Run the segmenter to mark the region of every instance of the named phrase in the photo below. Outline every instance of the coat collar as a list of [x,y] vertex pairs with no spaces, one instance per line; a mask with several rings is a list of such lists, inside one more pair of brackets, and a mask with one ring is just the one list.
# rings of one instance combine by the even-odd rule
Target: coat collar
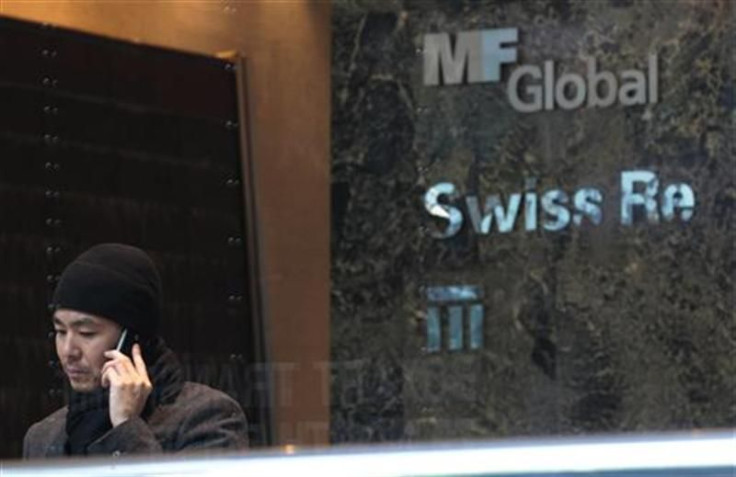
[[65,455],[65,448],[67,439],[66,426],[66,420],[67,408],[64,407],[49,417],[49,420],[47,428],[47,444],[45,447],[45,457],[56,457]]

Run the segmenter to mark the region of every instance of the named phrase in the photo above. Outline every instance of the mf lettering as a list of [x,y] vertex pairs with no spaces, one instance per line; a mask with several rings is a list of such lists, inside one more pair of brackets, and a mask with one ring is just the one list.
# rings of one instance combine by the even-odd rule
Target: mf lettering
[[[523,113],[528,113],[559,108],[569,110],[581,107],[608,107],[617,102],[624,107],[658,102],[658,64],[656,55],[649,55],[646,72],[635,69],[628,69],[616,75],[609,71],[599,71],[596,58],[587,58],[585,77],[575,73],[566,73],[558,76],[555,61],[544,61],[543,65],[521,65],[513,69],[508,80],[507,93],[509,102],[514,109]],[[464,83],[500,82],[502,65],[516,64],[519,53],[514,45],[518,42],[519,32],[518,27],[459,32],[454,36],[454,49],[449,33],[434,33],[424,35],[424,66],[423,77],[425,86],[454,85]]]

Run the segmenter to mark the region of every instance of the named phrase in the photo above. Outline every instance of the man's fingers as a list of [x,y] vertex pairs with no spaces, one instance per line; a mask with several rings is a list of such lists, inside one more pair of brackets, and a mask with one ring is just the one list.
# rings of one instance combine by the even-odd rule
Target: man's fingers
[[111,349],[113,350],[108,350],[104,352],[104,356],[109,359],[116,359],[127,358],[129,359],[125,354],[117,350]]
[[115,369],[121,376],[126,373],[126,369],[122,365],[123,361],[115,359],[111,359],[103,364],[103,366],[101,370],[101,374],[103,374],[109,369]]
[[134,383],[135,382],[146,382],[145,378],[138,373],[129,359],[115,359],[109,361],[104,364],[101,372],[104,376],[108,369],[115,371],[117,376],[119,379],[111,384],[122,384],[126,382]]
[[[133,369],[139,374],[147,380],[150,380],[147,372],[147,368],[143,359],[141,349],[139,344],[135,343],[132,348],[132,359]],[[118,360],[129,362],[131,358],[117,350],[109,350],[104,352],[104,356],[109,359],[117,361]]]
[[121,374],[127,374],[138,375],[137,371],[136,371],[135,367],[127,356],[123,358],[125,359],[115,360],[116,366],[121,373]]
[[104,376],[108,369],[114,366],[114,361],[107,361],[109,362],[105,362],[101,370],[101,375]]
[[142,356],[140,345],[137,343],[133,345],[132,353],[133,361],[136,370],[146,382],[150,382],[145,363]]
[[103,367],[101,379],[101,384],[104,388],[116,385],[120,382],[120,375],[115,367],[113,362],[107,362]]
[[105,357],[109,359],[108,363],[121,363],[124,368],[119,368],[119,371],[139,374],[128,356],[116,350],[109,350],[104,353]]

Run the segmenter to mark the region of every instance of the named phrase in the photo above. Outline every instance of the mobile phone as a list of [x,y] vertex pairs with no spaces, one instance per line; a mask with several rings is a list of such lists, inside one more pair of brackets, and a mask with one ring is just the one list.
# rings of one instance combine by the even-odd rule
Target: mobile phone
[[119,339],[115,349],[130,357],[132,354],[132,345],[138,341],[137,335],[130,333],[128,329],[124,328]]

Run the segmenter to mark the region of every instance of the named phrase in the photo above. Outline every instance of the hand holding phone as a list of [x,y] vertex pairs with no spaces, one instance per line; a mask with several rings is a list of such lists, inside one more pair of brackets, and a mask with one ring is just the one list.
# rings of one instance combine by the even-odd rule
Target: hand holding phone
[[127,329],[123,329],[115,349],[105,352],[105,357],[109,359],[102,367],[102,386],[110,388],[109,408],[111,424],[115,427],[132,417],[140,415],[152,390],[152,385],[148,375],[146,365],[143,359],[140,346],[137,342],[137,336],[133,334]]

